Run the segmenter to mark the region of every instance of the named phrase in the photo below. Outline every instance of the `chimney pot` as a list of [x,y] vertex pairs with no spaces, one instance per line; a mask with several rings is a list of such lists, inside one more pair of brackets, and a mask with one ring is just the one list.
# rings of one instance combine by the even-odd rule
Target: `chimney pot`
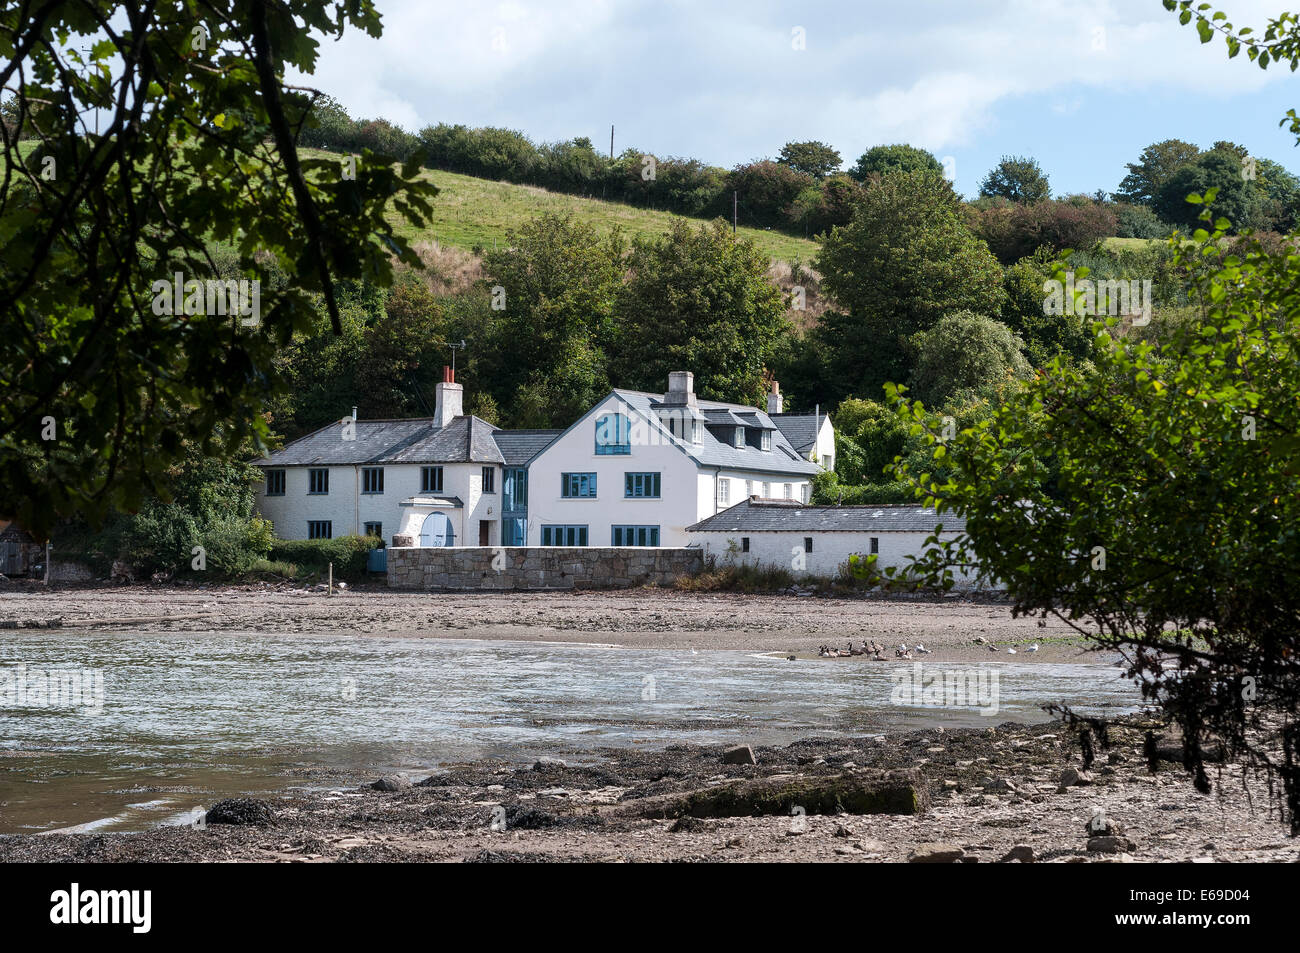
[[769,415],[774,414],[779,414],[783,412],[783,398],[779,389],[779,383],[773,379],[770,392],[767,397],[767,412]]
[[351,416],[354,423],[357,419],[357,407],[353,405]]

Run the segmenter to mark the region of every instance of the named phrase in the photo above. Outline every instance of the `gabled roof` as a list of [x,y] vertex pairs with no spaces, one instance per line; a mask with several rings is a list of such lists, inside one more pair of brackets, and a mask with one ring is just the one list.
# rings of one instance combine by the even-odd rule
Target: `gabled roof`
[[[712,412],[730,412],[736,423],[746,423],[739,415],[752,418],[755,426],[771,429],[773,433],[771,450],[766,451],[750,446],[736,447],[718,439],[705,426],[700,445],[672,437],[659,420],[657,410],[663,403],[663,395],[616,389],[611,394],[618,397],[655,427],[663,441],[675,444],[702,466],[785,474],[812,475],[822,472],[821,467],[809,461],[797,452],[765,413],[757,408],[714,401],[698,400],[699,410],[713,423]],[[719,424],[727,419],[727,414],[720,414]]]
[[965,532],[966,520],[949,512],[936,517],[935,511],[913,504],[832,506],[812,506],[795,501],[759,499],[751,497],[711,517],[686,527],[687,532],[908,532],[933,533],[939,523],[946,532]]
[[498,430],[493,433],[493,438],[507,466],[523,466],[565,431],[556,430]]
[[344,440],[344,423],[335,422],[288,444],[283,448],[253,463],[263,467],[304,466],[455,463],[462,462],[503,463],[503,457],[492,437],[497,428],[476,417],[462,416],[453,419],[445,428],[434,428],[432,418],[415,418],[399,420],[356,420],[352,429],[354,439]]
[[811,450],[815,445],[820,427],[826,419],[826,414],[791,414],[770,414],[770,419],[797,451],[805,453]]

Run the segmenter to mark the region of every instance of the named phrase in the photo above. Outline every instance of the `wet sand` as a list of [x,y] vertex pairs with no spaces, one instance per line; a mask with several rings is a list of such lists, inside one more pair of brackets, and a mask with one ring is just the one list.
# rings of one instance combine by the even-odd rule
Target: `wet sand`
[[[11,587],[0,591],[0,623],[26,624],[59,618],[65,631],[94,623],[97,631],[109,631],[118,620],[133,631],[195,631],[299,633],[397,637],[590,642],[651,649],[725,649],[816,657],[822,643],[841,648],[870,638],[890,646],[923,642],[933,653],[929,659],[988,662],[1009,659],[1012,647],[1018,662],[1109,662],[1111,657],[1088,652],[1082,638],[1060,620],[1013,619],[1006,603],[945,598],[841,598],[699,593],[663,589],[519,593],[395,593],[381,587],[353,589],[330,596],[321,590],[269,584],[233,587],[149,586],[82,588]],[[827,660],[827,664],[872,664],[861,657]],[[1038,652],[1024,651],[1036,643]]]

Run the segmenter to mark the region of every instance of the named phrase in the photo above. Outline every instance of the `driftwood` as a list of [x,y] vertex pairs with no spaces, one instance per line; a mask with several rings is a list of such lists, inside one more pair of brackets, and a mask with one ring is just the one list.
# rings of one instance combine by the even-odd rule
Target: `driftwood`
[[927,783],[918,770],[908,769],[888,771],[864,770],[822,777],[802,777],[786,776],[729,782],[682,795],[669,795],[641,800],[630,806],[631,811],[642,817],[662,818],[693,817],[789,816],[794,812],[808,815],[859,814],[890,814],[911,815],[923,813],[930,807]]

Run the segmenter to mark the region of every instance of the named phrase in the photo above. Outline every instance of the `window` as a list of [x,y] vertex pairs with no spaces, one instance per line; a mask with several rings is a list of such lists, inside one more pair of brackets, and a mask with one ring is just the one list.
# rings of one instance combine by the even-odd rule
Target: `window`
[[368,494],[382,494],[384,489],[384,469],[381,467],[373,467],[369,468],[362,468],[362,492]]
[[698,420],[691,420],[691,439],[693,444],[703,444],[703,434],[704,430],[702,422]]
[[382,526],[382,522],[364,522],[364,535],[378,537],[382,539],[383,535]]
[[625,415],[615,413],[601,416],[596,420],[595,443],[595,454],[600,455],[631,454],[629,421]]
[[772,447],[772,434],[770,430],[765,429],[761,431],[760,442],[760,449],[766,451],[770,451]]
[[611,527],[611,540],[613,546],[659,546],[659,526],[629,525],[616,525]]
[[750,550],[750,541],[749,537],[742,537],[741,542],[741,551],[747,554]]
[[793,485],[787,482],[784,486],[784,499],[793,499]]
[[266,484],[265,496],[281,496],[285,494],[285,471],[282,469],[270,470],[265,472]]
[[443,466],[426,466],[421,468],[421,492],[443,493]]
[[754,485],[753,481],[747,480],[745,483],[745,494],[747,498],[754,495]]
[[328,539],[332,538],[332,521],[308,521],[308,539]]
[[870,554],[878,554],[879,550],[879,541],[878,537],[870,537]]
[[735,428],[733,444],[736,448],[743,448],[745,445],[745,429],[742,425]]
[[625,498],[661,498],[661,474],[657,472],[645,473],[639,473],[627,472],[625,476]]
[[329,473],[328,469],[309,469],[309,494],[328,494],[329,490]]
[[523,468],[509,468],[504,470],[503,481],[503,498],[502,505],[504,511],[520,511],[526,509],[528,500],[527,470]]
[[486,494],[489,493],[495,493],[495,467],[489,466],[482,468],[482,492]]
[[590,472],[585,473],[561,473],[562,481],[561,492],[562,498],[593,498],[597,496],[597,474]]
[[524,518],[505,518],[502,523],[502,546],[524,546],[526,539],[526,524]]
[[717,488],[717,496],[719,505],[724,505],[729,503],[729,491],[730,479],[726,478],[719,478]]
[[542,546],[588,546],[588,525],[549,525],[542,527]]
[[766,482],[762,482],[762,498],[766,499],[770,499],[770,483]]
[[804,553],[813,553],[813,537],[805,537],[803,541]]
[[801,487],[801,501],[806,504],[810,502],[810,492],[811,488],[809,484],[803,484]]

